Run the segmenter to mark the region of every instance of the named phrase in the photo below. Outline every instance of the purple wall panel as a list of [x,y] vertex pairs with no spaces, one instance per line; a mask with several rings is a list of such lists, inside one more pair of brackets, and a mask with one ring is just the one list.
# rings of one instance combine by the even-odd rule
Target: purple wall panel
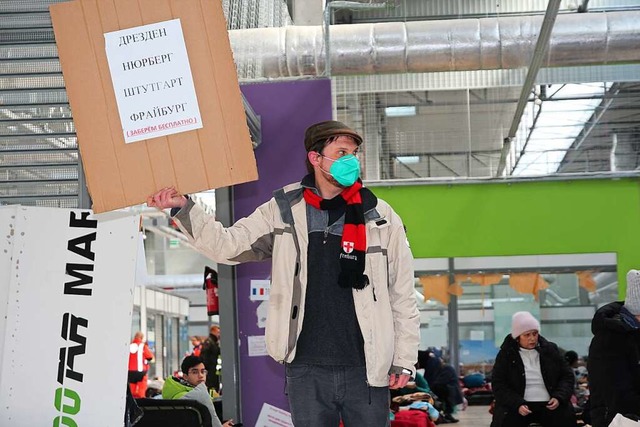
[[[256,113],[261,117],[262,133],[262,143],[255,151],[259,176],[258,181],[240,185],[234,187],[234,212],[236,220],[249,215],[257,207],[271,198],[273,191],[287,184],[298,181],[306,174],[303,139],[305,130],[309,125],[332,117],[330,79],[243,85],[241,90]],[[237,275],[238,314],[240,342],[240,362],[242,418],[243,423],[248,426],[254,425],[264,402],[289,411],[288,403],[284,391],[284,366],[273,361],[269,356],[248,357],[247,337],[264,335],[264,329],[258,327],[256,312],[260,302],[249,301],[250,279],[269,279],[271,275],[271,261],[259,263],[249,263],[238,266]]]

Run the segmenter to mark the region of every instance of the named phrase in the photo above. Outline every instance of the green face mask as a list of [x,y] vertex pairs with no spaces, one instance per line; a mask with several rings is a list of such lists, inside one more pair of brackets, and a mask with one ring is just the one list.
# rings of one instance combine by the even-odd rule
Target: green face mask
[[353,155],[347,155],[333,161],[329,171],[332,177],[342,186],[348,187],[354,184],[360,175],[360,164],[358,158]]

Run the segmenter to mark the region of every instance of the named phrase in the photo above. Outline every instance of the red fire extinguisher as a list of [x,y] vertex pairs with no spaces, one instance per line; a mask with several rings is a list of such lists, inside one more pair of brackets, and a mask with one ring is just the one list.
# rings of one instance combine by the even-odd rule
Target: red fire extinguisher
[[206,292],[207,312],[209,317],[210,316],[219,314],[219,307],[218,284],[218,276],[216,271],[205,265],[204,274],[204,281],[203,288]]

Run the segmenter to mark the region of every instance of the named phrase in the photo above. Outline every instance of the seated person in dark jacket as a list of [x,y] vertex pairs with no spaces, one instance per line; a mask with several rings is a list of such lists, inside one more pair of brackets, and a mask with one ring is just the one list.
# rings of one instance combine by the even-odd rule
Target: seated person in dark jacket
[[590,397],[590,413],[593,427],[607,427],[617,413],[640,416],[640,270],[630,270],[627,275],[626,301],[612,302],[598,309],[593,318],[591,328],[594,335],[590,345],[588,361]]
[[453,415],[455,407],[464,401],[457,374],[455,370],[451,365],[445,364],[442,358],[433,351],[429,350],[418,352],[418,363],[417,367],[425,369],[424,376],[431,389],[443,404],[443,417],[445,423],[454,423],[459,421]]
[[530,313],[525,311],[513,314],[511,334],[506,337],[496,358],[492,375],[492,386],[496,402],[491,427],[526,427],[534,421],[545,427],[576,427],[575,415],[570,399],[573,392],[574,378],[573,372],[559,352],[557,345],[539,335],[540,324]]

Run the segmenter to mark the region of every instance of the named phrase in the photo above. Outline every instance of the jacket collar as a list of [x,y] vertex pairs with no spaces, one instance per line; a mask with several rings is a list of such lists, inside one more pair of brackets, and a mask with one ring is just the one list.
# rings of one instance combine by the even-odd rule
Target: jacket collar
[[[501,349],[509,349],[519,351],[519,345],[516,339],[512,338],[511,334],[508,334],[505,338],[501,346]],[[539,351],[540,349],[544,348],[548,345],[548,341],[541,335],[538,335],[538,343],[535,349]]]
[[[617,301],[609,303],[597,310],[593,318],[591,326],[592,332],[594,335],[602,333],[614,332],[617,333],[624,333],[635,330],[632,319],[625,319],[625,317],[632,317],[631,313],[627,316],[623,315],[624,301]],[[624,312],[629,312],[625,308]]]
[[623,305],[620,310],[620,312],[621,320],[634,330],[636,330],[640,329],[640,321]]

